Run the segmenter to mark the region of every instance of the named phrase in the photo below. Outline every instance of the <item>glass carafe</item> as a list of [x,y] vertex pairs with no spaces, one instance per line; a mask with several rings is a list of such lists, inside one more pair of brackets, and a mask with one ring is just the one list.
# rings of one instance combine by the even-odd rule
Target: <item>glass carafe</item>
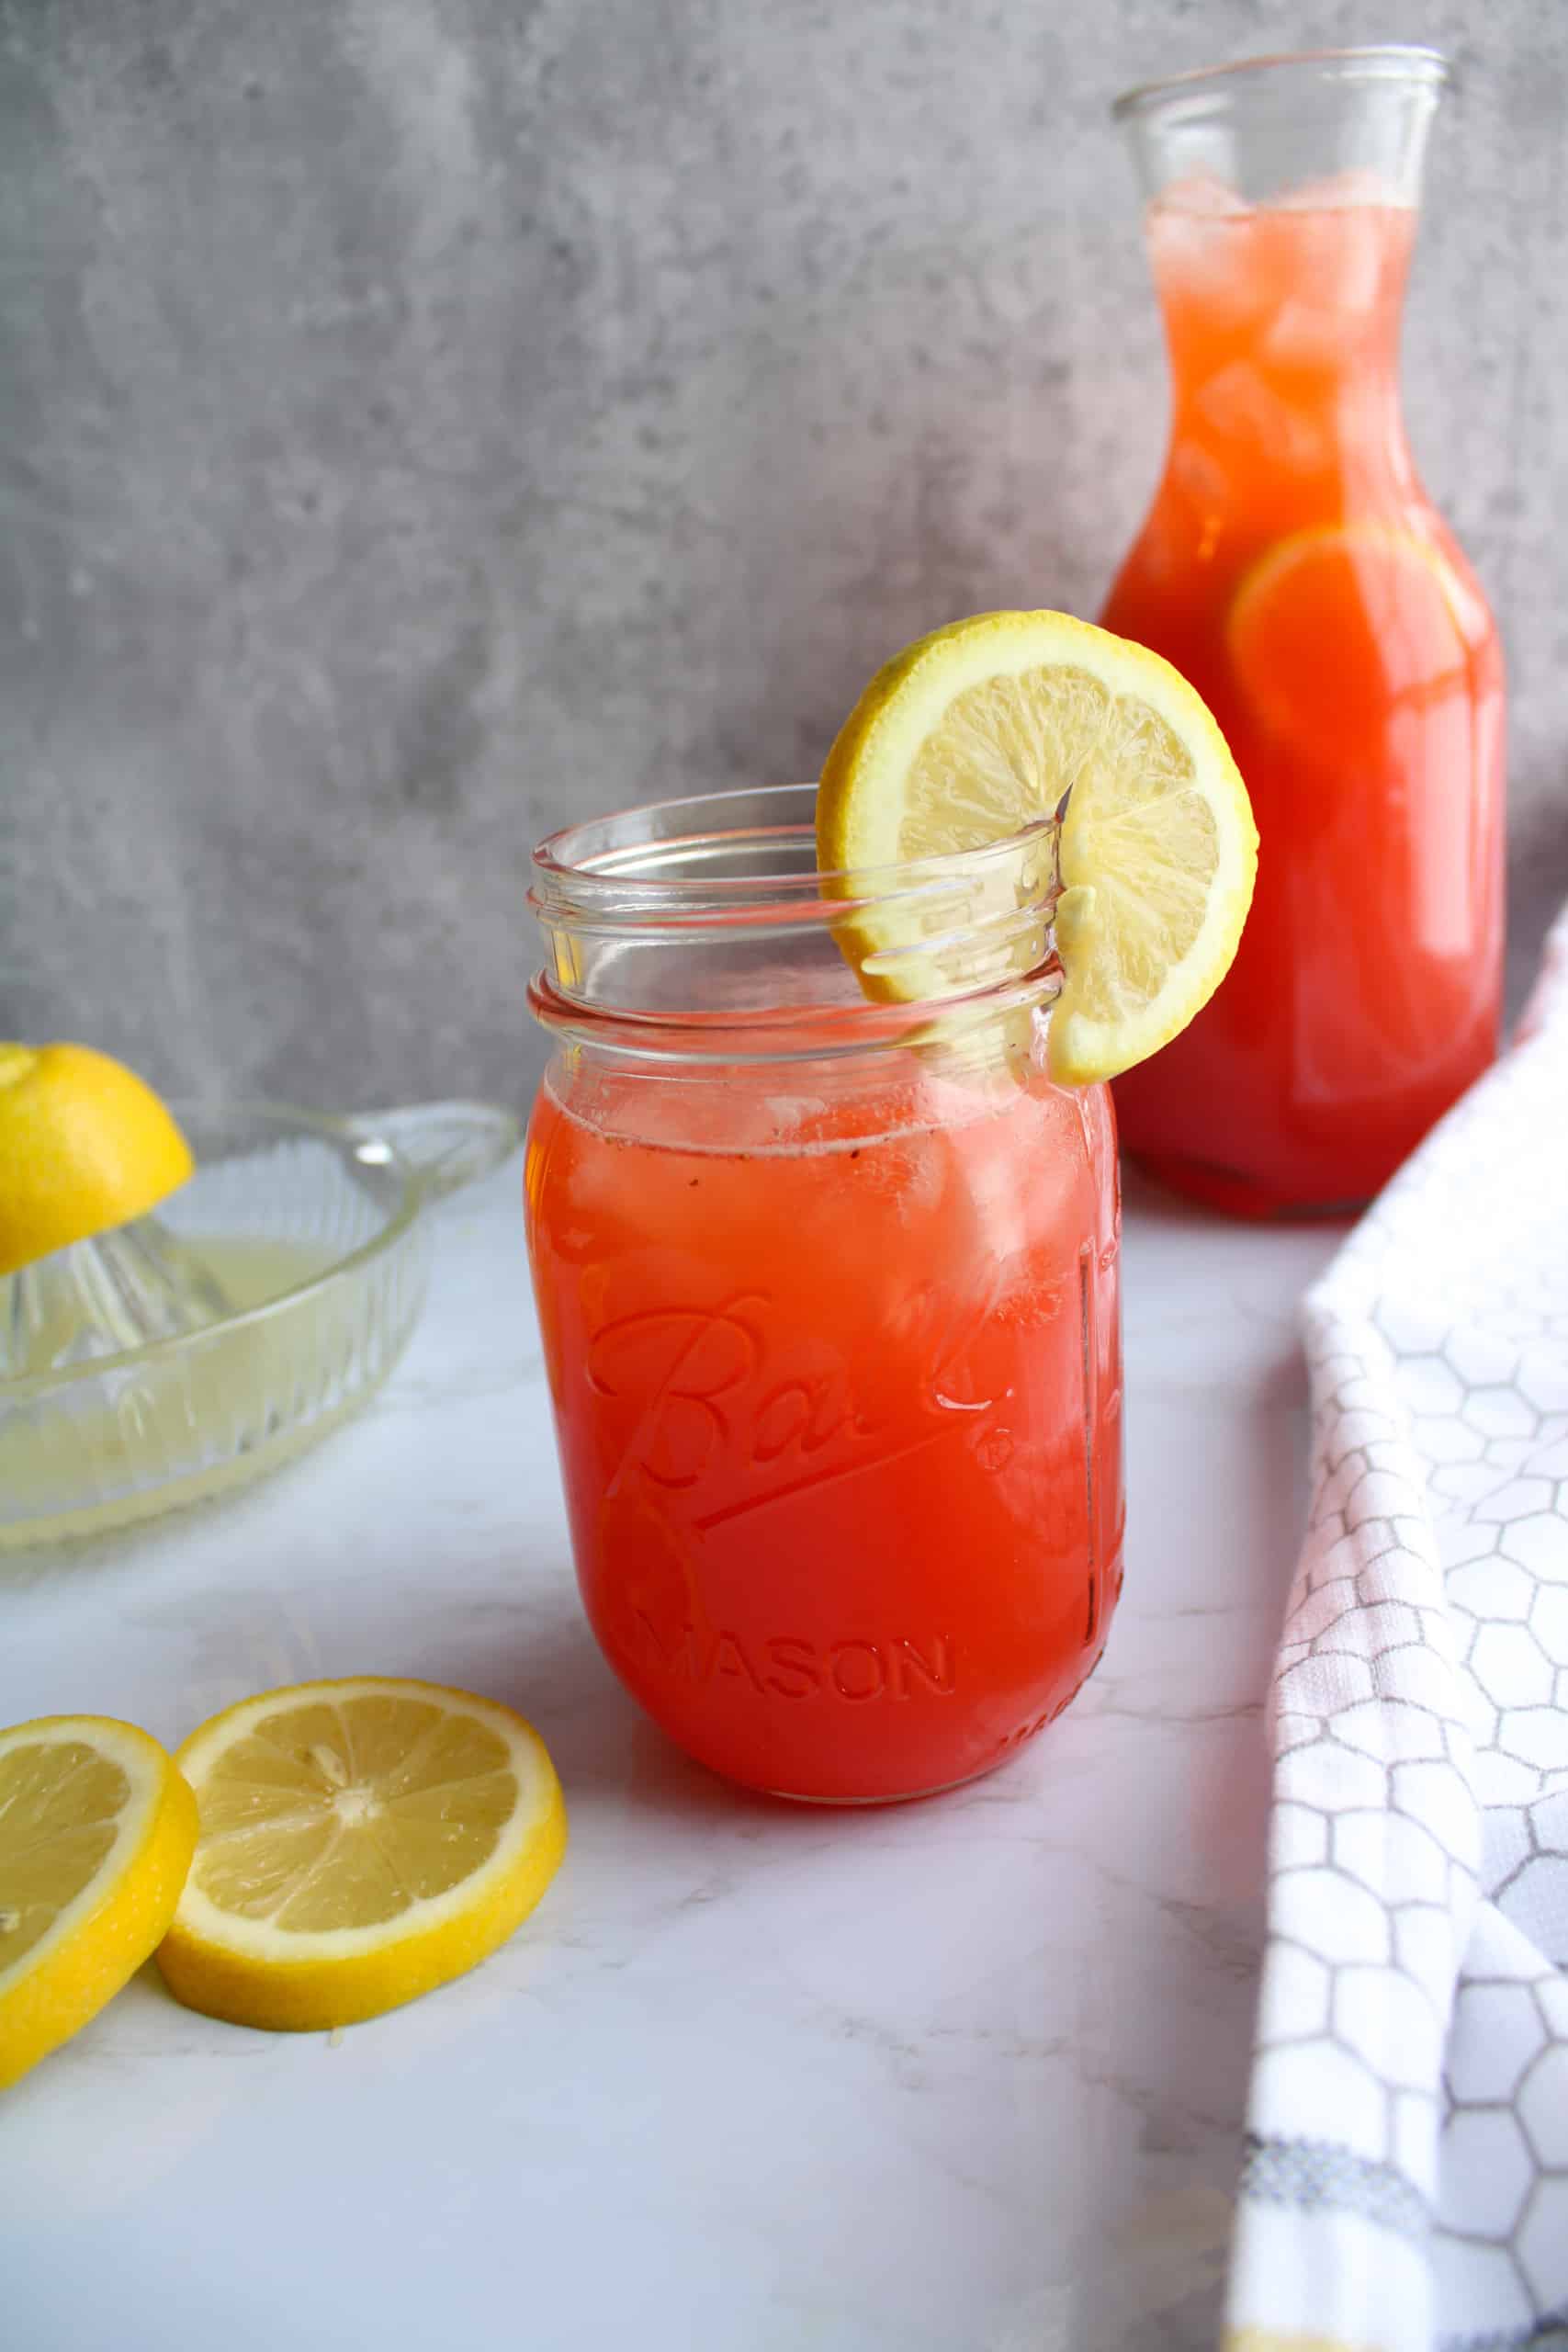
[[1232,974],[1184,1035],[1115,1088],[1128,1148],[1179,1188],[1235,1213],[1267,1215],[1347,1207],[1373,1193],[1495,1053],[1502,982],[1503,672],[1495,628],[1472,571],[1420,482],[1404,435],[1398,373],[1401,308],[1415,235],[1425,139],[1448,74],[1435,51],[1388,47],[1251,61],[1134,91],[1118,102],[1146,199],[1146,237],[1168,341],[1173,410],[1165,473],[1102,615],[1106,625],[1168,657],[1211,704],[1250,790],[1261,840],[1256,901]]

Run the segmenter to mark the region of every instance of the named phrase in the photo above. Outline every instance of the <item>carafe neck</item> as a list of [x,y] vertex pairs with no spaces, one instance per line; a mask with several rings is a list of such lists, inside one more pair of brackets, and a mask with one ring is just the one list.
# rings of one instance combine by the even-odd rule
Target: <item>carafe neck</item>
[[1214,209],[1162,200],[1150,208],[1147,229],[1150,260],[1163,314],[1171,373],[1173,451],[1194,453],[1231,481],[1245,480],[1263,494],[1270,482],[1312,481],[1321,493],[1324,476],[1354,475],[1360,497],[1401,492],[1410,481],[1399,375],[1400,322],[1416,224],[1414,210],[1374,201]]
[[1170,357],[1173,398],[1172,468],[1212,488],[1263,520],[1265,508],[1302,502],[1320,510],[1327,493],[1363,506],[1400,499],[1415,488],[1399,395],[1398,357],[1403,301],[1416,226],[1427,133],[1448,74],[1435,51],[1390,47],[1265,59],[1184,76],[1127,94],[1114,109],[1128,134],[1146,202],[1145,229]]

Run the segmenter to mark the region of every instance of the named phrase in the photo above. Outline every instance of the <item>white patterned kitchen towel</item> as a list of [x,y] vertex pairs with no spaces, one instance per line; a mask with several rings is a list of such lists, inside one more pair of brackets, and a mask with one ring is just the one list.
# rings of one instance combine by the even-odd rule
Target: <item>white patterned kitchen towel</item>
[[1562,917],[1514,1047],[1439,1126],[1363,1219],[1305,1302],[1314,1415],[1310,1518],[1275,1673],[1269,1929],[1228,2302],[1227,2352],[1511,2352],[1568,2346],[1568,915]]

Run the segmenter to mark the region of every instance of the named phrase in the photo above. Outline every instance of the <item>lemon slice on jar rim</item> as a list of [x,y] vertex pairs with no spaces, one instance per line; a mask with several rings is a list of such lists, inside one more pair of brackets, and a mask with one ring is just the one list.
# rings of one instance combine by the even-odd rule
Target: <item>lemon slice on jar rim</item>
[[[1251,900],[1258,842],[1247,793],[1219,728],[1196,691],[1159,655],[1060,612],[1040,611],[979,615],[942,628],[903,650],[871,680],[831,749],[818,788],[818,862],[826,874],[849,875],[1000,842],[1066,805],[1057,848],[1061,887],[1054,924],[1064,978],[1049,1021],[1048,1069],[1059,1083],[1084,1084],[1110,1078],[1156,1051],[1190,1023],[1229,970]],[[911,918],[897,906],[860,908],[843,933],[871,994],[919,993],[922,959],[900,956],[899,925]]]

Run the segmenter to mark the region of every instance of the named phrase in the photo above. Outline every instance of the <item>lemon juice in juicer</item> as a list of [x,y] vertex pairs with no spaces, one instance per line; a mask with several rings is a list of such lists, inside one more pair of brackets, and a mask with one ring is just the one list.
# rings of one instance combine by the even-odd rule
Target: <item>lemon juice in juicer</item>
[[1259,1214],[1354,1204],[1372,1194],[1495,1054],[1502,984],[1503,672],[1496,633],[1474,575],[1418,480],[1404,431],[1397,371],[1401,307],[1415,238],[1423,146],[1447,70],[1433,51],[1389,49],[1257,61],[1134,91],[1120,103],[1149,201],[1145,228],[1169,354],[1173,412],[1165,475],[1103,613],[1104,624],[1160,651],[1196,686],[1220,723],[1248,787],[1261,836],[1256,908],[1231,974],[1181,1040],[1117,1085],[1124,1143],[1180,1188],[1229,1210]]
[[1100,1657],[1122,1582],[1122,1501],[1116,1138],[1107,1076],[1179,1029],[1229,961],[1247,903],[1254,839],[1245,795],[1209,714],[1164,662],[1077,621],[1036,614],[984,616],[926,639],[874,679],[830,754],[820,785],[704,797],[580,825],[537,852],[534,899],[550,949],[531,1001],[558,1046],[534,1111],[526,1164],[528,1236],[579,1579],[595,1636],[626,1689],[694,1758],[754,1789],[810,1801],[875,1802],[936,1792],[994,1768],[1066,1705]]

